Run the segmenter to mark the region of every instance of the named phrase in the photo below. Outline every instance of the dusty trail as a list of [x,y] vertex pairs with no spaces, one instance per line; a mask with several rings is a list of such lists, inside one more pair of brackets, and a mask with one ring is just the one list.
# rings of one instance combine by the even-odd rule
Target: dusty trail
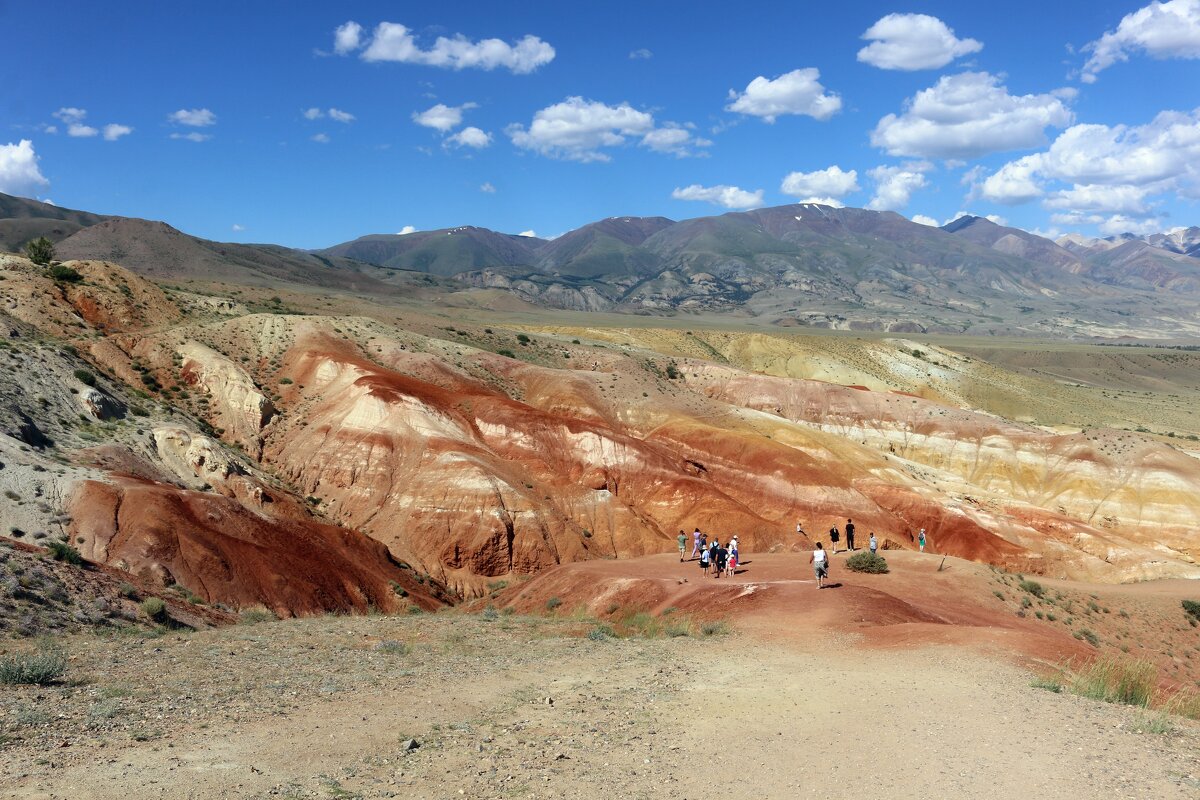
[[[139,742],[111,735],[105,742],[74,740],[67,749],[0,749],[0,780],[5,798],[151,798],[336,797],[741,798],[988,797],[992,798],[1195,797],[1200,784],[1196,729],[1186,722],[1170,736],[1134,732],[1145,713],[1032,689],[1027,672],[1007,662],[948,646],[872,649],[835,630],[785,641],[767,641],[749,632],[708,638],[594,641],[579,637],[580,623],[508,617],[489,623],[468,615],[416,618],[319,619],[257,626],[253,637],[262,653],[245,652],[220,664],[221,678],[248,686],[241,698],[206,696],[203,687],[190,686],[185,697],[163,664],[195,668],[186,658],[241,644],[236,628],[194,635],[191,645],[166,640],[143,661],[164,685],[153,688],[165,729],[162,738]],[[414,642],[408,654],[362,666],[381,636]],[[286,662],[288,670],[260,689],[247,684],[260,656]],[[294,692],[294,703],[271,710],[269,699]],[[65,689],[59,706],[69,713],[78,693]],[[105,641],[82,657],[106,662]],[[347,682],[339,692],[327,684],[336,672]],[[411,736],[422,745],[406,755],[402,743]],[[329,638],[345,647],[312,648]]]

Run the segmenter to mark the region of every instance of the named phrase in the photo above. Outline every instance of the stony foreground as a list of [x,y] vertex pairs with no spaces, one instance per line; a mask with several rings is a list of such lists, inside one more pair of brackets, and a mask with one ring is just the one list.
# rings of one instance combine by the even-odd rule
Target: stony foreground
[[1004,662],[950,647],[869,650],[856,634],[790,630],[785,641],[744,633],[624,639],[587,635],[597,627],[583,617],[531,618],[494,613],[322,618],[266,623],[152,638],[79,636],[68,641],[71,684],[47,688],[4,688],[0,694],[0,786],[4,797],[37,798],[397,797],[682,798],[713,797],[1013,797],[1193,797],[1200,786],[1196,728],[1176,719],[1169,733],[1143,733],[1153,721],[1141,712],[1030,688],[1030,674]]

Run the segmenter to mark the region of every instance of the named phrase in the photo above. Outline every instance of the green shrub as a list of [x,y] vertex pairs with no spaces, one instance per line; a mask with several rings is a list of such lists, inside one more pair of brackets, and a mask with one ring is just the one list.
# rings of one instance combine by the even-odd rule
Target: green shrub
[[47,543],[47,548],[54,560],[80,566],[83,562],[82,556],[78,550],[66,542],[52,540]]
[[[729,633],[729,628],[728,623],[722,620],[703,622],[700,627],[701,633],[705,636],[723,635]],[[886,573],[886,564],[884,570]]]
[[82,383],[88,386],[94,386],[96,382],[95,374],[85,369],[76,369],[74,372],[74,377]]
[[288,377],[284,377],[279,380],[280,385],[289,385],[293,384],[294,380]]
[[875,574],[887,574],[889,570],[886,560],[881,556],[864,551],[856,553],[846,560],[846,568],[855,572]]
[[54,259],[55,253],[55,249],[51,241],[43,236],[31,241],[26,244],[24,249],[27,257],[34,263],[43,266],[47,265]]
[[132,600],[136,600],[138,596],[138,593],[135,587],[131,584],[127,582],[122,582],[118,588],[118,593],[121,597]]
[[1021,580],[1018,586],[1021,590],[1039,598],[1043,597],[1045,591],[1043,586],[1035,581],[1029,580]]
[[547,610],[553,610],[561,606],[562,602],[560,598],[556,597],[550,597],[546,602],[545,606]]
[[[1183,600],[1181,603],[1186,614],[1195,619],[1200,619],[1200,602],[1189,600]],[[1121,612],[1124,616],[1128,616],[1125,612]]]
[[373,649],[378,652],[384,653],[390,655],[398,655],[400,656],[408,654],[410,648],[405,643],[394,640],[384,640],[375,645]]
[[1145,660],[1119,660],[1108,656],[1098,658],[1085,669],[1071,676],[1070,687],[1074,693],[1093,699],[1143,707],[1149,707],[1158,683],[1158,669],[1153,663]]
[[83,281],[83,276],[79,272],[72,268],[60,264],[56,264],[48,269],[48,275],[57,282],[76,283]]
[[161,599],[156,597],[149,597],[140,604],[140,610],[146,618],[154,622],[163,623],[170,619],[165,602]]
[[21,684],[44,685],[50,684],[62,677],[66,670],[67,660],[65,653],[55,645],[43,642],[34,653],[15,653],[0,659],[0,684],[11,685]]

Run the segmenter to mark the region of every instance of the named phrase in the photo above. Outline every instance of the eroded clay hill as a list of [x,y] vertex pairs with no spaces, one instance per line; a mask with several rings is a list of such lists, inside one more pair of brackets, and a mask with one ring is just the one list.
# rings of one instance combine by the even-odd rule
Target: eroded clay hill
[[[832,525],[854,518],[862,537],[874,530],[888,548],[912,548],[916,530],[926,528],[937,551],[1027,572],[1115,581],[1164,576],[1200,577],[1192,558],[1200,515],[1200,461],[1155,437],[1113,429],[1061,432],[972,409],[967,391],[898,392],[869,365],[889,357],[892,372],[908,371],[909,389],[929,376],[918,364],[982,363],[945,349],[914,356],[912,342],[870,342],[833,360],[861,362],[864,380],[840,380],[814,356],[809,377],[798,378],[804,356],[789,355],[787,374],[771,376],[747,369],[702,336],[686,350],[579,330],[522,328],[459,320],[415,304],[401,309],[295,294],[267,299],[237,290],[211,296],[155,286],[109,264],[79,265],[84,281],[58,285],[18,258],[4,262],[7,313],[72,348],[101,374],[106,396],[148,414],[136,436],[105,427],[69,448],[38,448],[22,459],[58,457],[81,471],[63,501],[71,507],[70,532],[94,559],[174,580],[195,582],[237,603],[273,596],[281,606],[310,610],[329,605],[395,607],[444,584],[461,595],[481,594],[489,581],[568,562],[669,552],[678,531],[696,526],[725,537],[736,532],[748,551],[807,547]],[[993,366],[985,374],[1016,407],[1030,379]]]

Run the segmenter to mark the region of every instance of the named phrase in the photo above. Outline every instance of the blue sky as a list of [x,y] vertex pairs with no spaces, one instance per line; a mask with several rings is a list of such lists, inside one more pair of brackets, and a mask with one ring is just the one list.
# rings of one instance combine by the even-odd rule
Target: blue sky
[[1089,234],[1157,230],[1200,223],[1200,0],[1055,2],[757,3],[752,6],[666,2],[385,3],[0,3],[0,28],[8,33],[0,77],[0,189],[86,210],[159,219],[206,238],[320,248],[364,234],[467,225],[550,236],[609,215],[663,215],[677,219],[816,198],[897,212],[939,225],[962,211],[997,217],[1030,230]]

